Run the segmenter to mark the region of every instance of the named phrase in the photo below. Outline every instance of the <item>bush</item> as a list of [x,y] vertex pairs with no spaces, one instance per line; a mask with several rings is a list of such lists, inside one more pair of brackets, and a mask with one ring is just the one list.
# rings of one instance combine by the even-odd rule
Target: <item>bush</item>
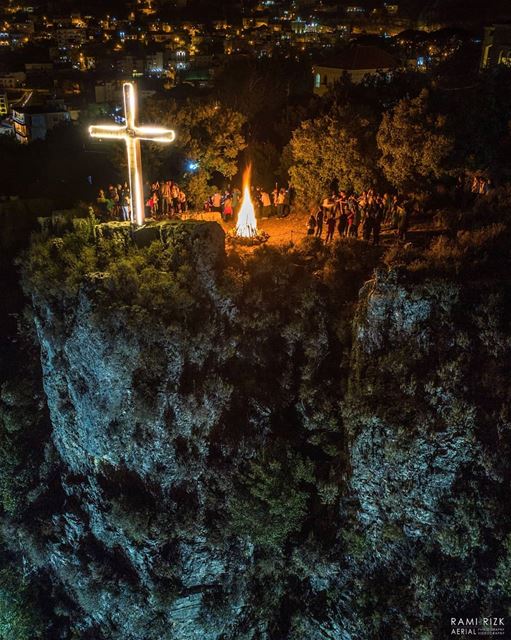
[[459,231],[455,238],[444,236],[439,236],[432,241],[427,249],[422,251],[409,245],[395,245],[388,250],[384,259],[387,266],[405,268],[411,273],[429,273],[433,275],[454,277],[459,276],[466,277],[470,275],[477,277],[492,275],[506,267],[510,259],[509,245],[510,237],[508,228],[502,223],[496,223],[477,229]]
[[42,621],[41,611],[35,606],[33,594],[29,586],[25,584],[18,574],[12,569],[5,568],[0,570],[0,640],[35,640],[43,637],[45,626]]
[[247,536],[254,544],[266,547],[280,547],[291,534],[299,532],[306,516],[311,487],[314,482],[313,467],[311,462],[288,450],[279,458],[273,456],[250,464],[246,473],[240,478],[239,491],[230,498],[228,505],[230,525],[235,534]]
[[[49,433],[49,424],[45,406],[42,400],[42,390],[38,385],[38,377],[30,378],[30,365],[22,375],[13,376],[10,381],[3,384],[0,393],[0,506],[12,517],[20,518],[27,506],[28,493],[39,483],[39,465]],[[31,364],[28,358],[24,363],[25,367]]]

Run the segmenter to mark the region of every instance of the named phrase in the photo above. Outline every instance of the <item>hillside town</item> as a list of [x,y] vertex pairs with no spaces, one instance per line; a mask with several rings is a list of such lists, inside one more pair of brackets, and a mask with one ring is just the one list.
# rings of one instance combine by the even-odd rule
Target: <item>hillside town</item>
[[298,62],[303,66],[311,91],[322,97],[343,75],[358,83],[369,74],[407,69],[421,73],[461,56],[473,56],[476,50],[481,68],[511,63],[511,26],[504,22],[511,17],[511,9],[490,14],[492,19],[499,18],[499,23],[482,25],[482,14],[458,17],[456,28],[451,27],[448,11],[436,10],[413,11],[413,2],[355,0],[351,3],[263,0],[258,3],[225,3],[224,12],[208,12],[207,5],[185,0],[175,2],[144,0],[120,4],[118,14],[91,4],[87,13],[80,3],[69,3],[70,11],[64,15],[45,3],[9,0],[0,11],[0,134],[13,135],[22,144],[45,138],[49,130],[62,123],[83,121],[100,115],[119,119],[122,81],[133,78],[142,86],[142,96],[167,95],[185,96],[212,91],[225,68],[235,60],[278,58]]

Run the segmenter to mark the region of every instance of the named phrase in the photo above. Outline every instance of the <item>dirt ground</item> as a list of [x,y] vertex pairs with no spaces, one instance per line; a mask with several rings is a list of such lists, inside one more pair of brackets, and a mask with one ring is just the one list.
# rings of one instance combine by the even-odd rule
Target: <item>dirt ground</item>
[[[268,241],[269,244],[284,244],[290,242],[299,242],[306,234],[306,225],[308,218],[307,214],[293,213],[284,218],[271,217],[258,219],[258,230],[267,232],[270,237]],[[231,231],[235,226],[235,219],[227,223],[223,222],[219,213],[207,212],[188,215],[195,219],[215,221],[221,225],[225,232]]]
[[[285,218],[271,217],[258,220],[258,229],[269,234],[268,244],[279,245],[285,244],[290,242],[297,243],[306,236],[307,224],[309,214],[293,212]],[[410,230],[407,239],[415,244],[423,244],[439,231],[432,228],[431,220],[412,220]],[[201,212],[181,216],[196,219],[214,221],[218,222],[227,233],[235,227],[235,219],[227,223],[223,222],[219,213]],[[381,244],[390,245],[397,241],[395,230],[386,229],[384,225],[381,231]],[[323,230],[323,239],[326,234],[326,229],[324,225]],[[338,238],[337,231],[334,238]]]

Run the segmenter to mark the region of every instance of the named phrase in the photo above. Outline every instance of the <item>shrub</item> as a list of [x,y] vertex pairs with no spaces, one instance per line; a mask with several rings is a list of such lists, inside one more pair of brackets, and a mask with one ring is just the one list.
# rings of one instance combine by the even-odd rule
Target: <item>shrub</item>
[[43,637],[45,627],[41,619],[41,613],[35,604],[32,591],[14,570],[8,568],[0,569],[0,640],[35,640]]
[[299,531],[307,514],[307,507],[311,487],[305,486],[314,482],[312,463],[289,450],[280,457],[271,456],[258,462],[254,460],[240,479],[238,490],[230,499],[228,505],[230,524],[234,533],[248,536],[253,543],[266,547],[280,547],[290,535]]

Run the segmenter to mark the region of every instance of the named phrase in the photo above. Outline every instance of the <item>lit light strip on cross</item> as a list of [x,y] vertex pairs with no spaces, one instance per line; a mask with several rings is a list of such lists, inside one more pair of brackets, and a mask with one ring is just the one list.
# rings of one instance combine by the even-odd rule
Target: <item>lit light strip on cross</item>
[[131,212],[131,220],[139,225],[144,224],[145,217],[140,139],[158,143],[172,143],[175,138],[175,132],[161,127],[137,126],[137,102],[135,88],[132,83],[127,82],[123,84],[124,107],[126,126],[112,125],[89,126],[89,133],[93,138],[124,140],[126,142],[128,163]]

